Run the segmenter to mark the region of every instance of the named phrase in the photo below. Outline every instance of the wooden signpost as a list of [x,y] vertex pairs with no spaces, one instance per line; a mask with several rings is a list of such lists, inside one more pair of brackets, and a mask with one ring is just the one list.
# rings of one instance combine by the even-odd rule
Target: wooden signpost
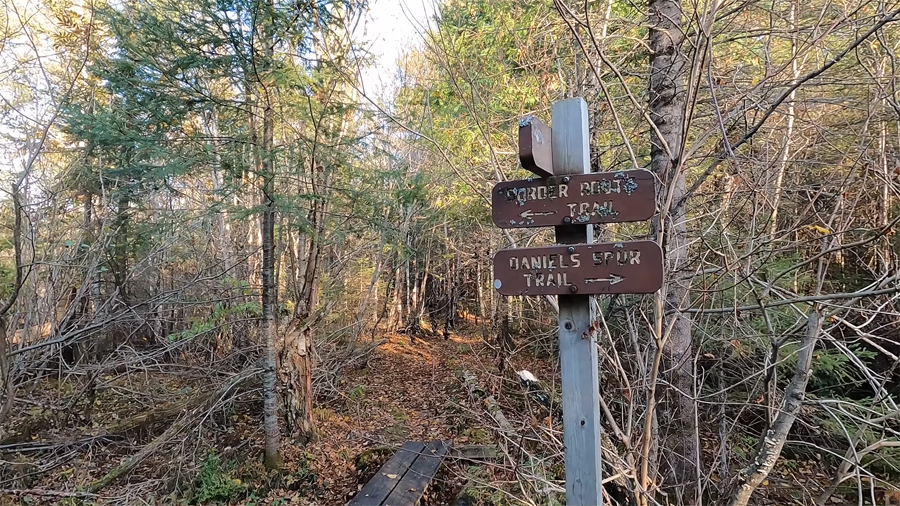
[[540,178],[499,183],[493,188],[492,213],[495,224],[502,228],[555,226],[557,246],[500,250],[494,256],[494,286],[502,295],[558,295],[560,360],[562,385],[566,481],[566,504],[570,506],[600,506],[602,501],[598,359],[596,337],[588,330],[594,320],[590,298],[591,294],[634,293],[653,293],[661,287],[663,272],[662,251],[654,241],[639,241],[593,244],[593,227],[589,224],[648,220],[655,212],[655,188],[653,176],[648,171],[636,170],[608,173],[589,173],[589,136],[587,104],[581,97],[553,103],[551,128],[531,116],[520,122],[519,137],[520,159],[523,166]]
[[552,162],[551,129],[536,117],[530,116],[521,120],[518,139],[520,151],[520,161],[524,168],[542,177],[546,177],[554,175]]

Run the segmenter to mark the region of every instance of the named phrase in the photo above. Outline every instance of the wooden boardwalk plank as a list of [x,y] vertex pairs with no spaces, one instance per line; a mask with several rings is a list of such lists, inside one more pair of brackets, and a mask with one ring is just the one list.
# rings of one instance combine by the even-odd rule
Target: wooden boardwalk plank
[[449,451],[450,442],[438,441],[430,441],[424,445],[423,454],[413,464],[384,502],[382,506],[414,506],[424,493],[426,487],[437,473],[442,461]]
[[402,446],[386,464],[380,468],[378,472],[360,491],[355,497],[348,502],[346,506],[381,506],[385,500],[391,493],[406,474],[408,470],[424,451],[426,445],[421,442],[406,442]]

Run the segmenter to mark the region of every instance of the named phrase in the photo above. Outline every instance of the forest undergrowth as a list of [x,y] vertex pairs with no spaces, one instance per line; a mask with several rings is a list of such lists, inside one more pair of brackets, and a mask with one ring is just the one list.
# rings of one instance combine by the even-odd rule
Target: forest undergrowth
[[[81,392],[73,390],[74,381],[46,378],[36,381],[29,396],[47,402],[18,409],[9,420],[0,447],[6,466],[0,474],[0,505],[60,504],[73,505],[125,504],[344,505],[405,441],[447,440],[456,448],[431,484],[421,504],[466,506],[520,504],[523,498],[545,504],[563,504],[562,435],[553,336],[517,337],[502,360],[494,339],[484,339],[483,329],[469,323],[444,338],[438,334],[415,338],[403,333],[381,333],[366,354],[342,372],[317,400],[315,411],[317,430],[315,440],[303,445],[284,437],[284,464],[280,472],[266,471],[262,459],[264,442],[258,384],[253,367],[219,378],[200,368],[186,367],[176,375],[161,369],[124,370],[104,376]],[[752,504],[805,504],[831,476],[821,456],[786,451],[775,470],[762,485]],[[542,380],[539,395],[521,382],[517,372],[525,369]],[[839,491],[828,500],[833,504],[854,504],[850,487],[846,496]],[[715,440],[704,440],[703,449],[710,459],[716,454]]]
[[[482,371],[493,391],[499,387],[499,378],[489,374],[492,351],[472,328],[444,339],[439,337],[417,338],[395,333],[381,335],[378,348],[343,374],[316,405],[317,436],[310,444],[296,444],[286,436],[283,449],[284,465],[279,473],[265,471],[261,458],[264,441],[258,380],[250,367],[228,379],[209,374],[209,369],[186,367],[176,375],[162,369],[108,374],[81,391],[74,391],[72,383],[49,377],[36,382],[29,397],[46,400],[44,405],[16,410],[6,422],[0,452],[10,463],[0,474],[0,505],[23,504],[345,504],[405,440],[449,440],[458,445],[486,445],[493,439],[490,428],[476,424],[478,407],[468,403],[462,381],[463,371]],[[433,504],[445,504],[464,487],[465,467],[450,460],[428,495]],[[145,453],[134,467],[110,480],[112,475],[136,454]],[[183,432],[164,436],[178,426]]]

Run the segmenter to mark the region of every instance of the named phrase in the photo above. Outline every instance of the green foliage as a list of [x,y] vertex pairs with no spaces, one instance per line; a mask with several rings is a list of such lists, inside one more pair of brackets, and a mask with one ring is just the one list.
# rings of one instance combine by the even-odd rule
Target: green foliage
[[221,320],[228,316],[249,317],[257,317],[261,316],[261,308],[259,302],[255,301],[250,301],[231,306],[227,306],[220,302],[214,305],[212,318],[215,320]]
[[460,434],[460,438],[465,438],[473,444],[485,444],[491,441],[490,433],[485,430],[481,428],[467,428]]
[[365,389],[361,384],[351,389],[348,395],[352,401],[360,401],[364,398],[365,394]]
[[[864,448],[876,448],[860,456],[861,467],[868,472],[887,480],[900,480],[900,448],[889,445],[879,448],[874,446],[881,441],[894,439],[892,433],[877,425],[860,425],[858,420],[876,418],[889,415],[892,409],[884,406],[874,410],[862,403],[845,403],[843,409],[837,410],[828,410],[827,415],[823,412],[815,422],[827,433],[829,438],[840,441],[855,441],[858,452]],[[825,458],[837,467],[842,461],[841,456],[847,448],[842,448],[840,453],[832,455],[825,454]]]
[[886,477],[896,483],[900,478],[900,447],[886,447],[865,455],[862,459],[862,465],[869,471],[878,476]]
[[240,479],[234,478],[223,468],[215,454],[211,453],[204,462],[194,484],[194,504],[201,504],[222,501],[230,501],[238,498],[246,494],[248,487]]
[[212,313],[209,318],[202,320],[193,322],[190,328],[184,330],[167,336],[167,341],[180,341],[194,338],[207,332],[210,332],[228,321],[244,318],[256,318],[261,316],[261,304],[257,301],[250,301],[231,306],[227,305],[221,302],[217,302],[213,307]]
[[315,459],[314,455],[307,453],[306,458],[298,460],[296,469],[291,472],[284,475],[281,481],[282,486],[291,490],[308,490],[314,488],[317,483],[317,477],[315,473],[310,467],[309,462]]
[[844,354],[838,351],[830,350],[822,350],[814,353],[813,360],[813,372],[810,381],[810,391],[823,390],[831,391],[837,388],[846,388],[848,384],[854,380],[854,367],[849,358]]
[[476,466],[469,466],[466,468],[467,484],[459,495],[465,498],[467,504],[474,506],[500,506],[509,504],[509,501],[504,493],[495,487],[490,486],[490,478],[483,468]]
[[754,455],[759,443],[758,439],[752,435],[742,434],[738,434],[734,437],[730,437],[731,450],[734,455],[739,461],[744,462],[746,461]]
[[203,322],[194,322],[190,328],[177,333],[171,334],[166,339],[171,342],[191,339],[210,331],[216,327],[212,322],[205,321]]
[[397,189],[394,195],[395,200],[399,203],[406,206],[415,205],[420,205],[428,202],[427,195],[427,191],[425,187],[427,182],[424,172],[419,172],[414,174],[408,180],[405,186]]
[[15,270],[13,262],[5,262],[0,262],[0,298],[5,299],[11,294],[15,285]]
[[[482,467],[470,466],[466,469],[467,483],[461,494],[467,500],[469,505],[494,506],[505,506],[519,503],[493,483],[490,473]],[[563,461],[556,459],[549,459],[543,458],[537,459],[527,458],[518,464],[532,476],[543,476],[550,480],[564,477]],[[565,494],[545,489],[541,486],[542,480],[522,482],[528,492],[527,496],[531,499],[530,503],[542,506],[561,506],[565,504]]]
[[795,472],[799,471],[799,461],[792,459],[783,459],[781,463],[784,467],[786,469],[790,471]]
[[[858,367],[845,353],[836,349],[819,349],[814,352],[812,362],[812,372],[807,390],[818,395],[845,397],[848,389],[863,379]],[[789,378],[793,375],[796,363],[797,343],[789,343],[781,347],[780,352],[781,360],[778,366],[781,378]],[[870,363],[876,358],[877,354],[859,346],[850,346],[850,350],[863,364]]]

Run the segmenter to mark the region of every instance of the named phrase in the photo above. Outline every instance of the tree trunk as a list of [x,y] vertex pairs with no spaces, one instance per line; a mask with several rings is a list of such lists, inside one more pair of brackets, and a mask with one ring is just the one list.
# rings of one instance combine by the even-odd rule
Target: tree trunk
[[[879,138],[880,164],[881,173],[880,182],[880,194],[878,226],[887,227],[890,221],[892,187],[894,186],[894,180],[888,157],[889,150],[887,120],[886,115],[890,114],[886,97],[882,96],[880,101]],[[889,237],[882,240],[881,247],[877,248],[878,264],[881,272],[887,272],[891,267],[893,255]],[[879,78],[883,80],[890,70],[887,62],[880,59],[875,64]],[[843,265],[842,256],[838,256],[839,263]],[[838,251],[836,255],[842,255]]]
[[[265,345],[265,354],[263,379],[264,399],[265,459],[266,468],[275,469],[281,466],[280,447],[280,431],[278,425],[278,412],[276,390],[276,366],[277,288],[275,280],[275,240],[274,236],[275,204],[272,199],[273,181],[270,162],[263,162],[263,173],[266,180],[264,186],[265,207],[263,213],[261,229],[262,259],[261,275],[262,281],[262,332]],[[265,124],[271,116],[271,108],[267,106],[264,115],[264,147],[267,143],[265,139],[267,133],[271,136],[271,129],[267,129]],[[269,156],[267,151],[265,158]]]
[[806,332],[801,341],[797,356],[797,363],[793,378],[785,389],[783,404],[772,426],[767,432],[750,465],[739,472],[733,484],[733,493],[728,506],[746,506],[754,491],[769,474],[778,458],[792,426],[802,405],[811,372],[811,364],[814,350],[821,330],[822,318],[818,313],[811,313],[808,317]]
[[[255,27],[264,48],[261,60],[256,64],[260,70],[256,84],[257,92],[262,100],[262,139],[251,139],[255,147],[254,162],[261,184],[263,209],[260,237],[262,256],[261,272],[262,292],[261,302],[262,324],[261,332],[265,346],[263,380],[265,451],[265,466],[269,469],[278,469],[282,464],[280,449],[280,430],[278,420],[277,389],[277,345],[276,341],[277,319],[277,286],[275,276],[275,229],[276,211],[274,197],[274,165],[273,161],[274,129],[274,108],[266,84],[261,81],[266,79],[273,55],[272,37],[273,25],[271,0],[268,0],[258,21],[259,25]],[[253,107],[250,116],[251,137],[256,135]]]
[[357,314],[357,321],[355,325],[355,330],[350,337],[347,344],[348,352],[355,346],[358,338],[365,330],[366,313],[371,300],[375,309],[373,316],[377,326],[378,315],[377,304],[377,284],[381,276],[381,272],[383,263],[383,252],[385,241],[384,234],[381,234],[370,280],[363,299],[360,303]]
[[[219,194],[225,186],[222,158],[220,151],[215,144],[215,140],[219,139],[220,135],[217,110],[213,109],[203,114],[204,120],[203,128],[211,140],[207,142],[207,146],[213,153],[215,162],[210,169],[210,178],[215,194]],[[226,220],[225,211],[217,210],[214,217],[216,230],[218,251],[221,255],[222,261],[222,270],[229,271],[237,266],[232,244],[230,227]]]
[[315,428],[313,414],[312,370],[312,357],[313,347],[312,336],[313,322],[304,302],[298,301],[292,324],[285,334],[282,351],[281,368],[282,381],[285,386],[282,393],[286,409],[285,415],[287,428],[296,444],[305,444],[313,438]]
[[11,411],[15,398],[15,387],[10,372],[11,365],[8,359],[7,317],[10,310],[16,302],[26,275],[23,264],[22,252],[23,206],[21,200],[21,185],[29,171],[26,171],[20,178],[18,183],[14,184],[11,192],[13,207],[14,222],[12,234],[15,268],[15,279],[12,291],[7,300],[0,304],[0,427]]
[[684,72],[686,67],[683,53],[682,10],[680,0],[649,0],[650,85],[649,90],[650,116],[656,128],[651,131],[651,168],[659,177],[662,184],[660,199],[664,203],[657,226],[658,239],[666,253],[666,283],[657,297],[664,297],[663,313],[655,316],[666,320],[661,327],[670,333],[662,337],[664,358],[662,372],[665,386],[661,385],[659,421],[661,434],[667,434],[669,439],[663,442],[666,453],[664,459],[671,466],[665,470],[667,484],[679,486],[686,503],[692,504],[698,482],[696,428],[696,407],[691,397],[693,392],[691,317],[679,309],[689,304],[690,280],[683,271],[689,256],[685,204],[681,201],[685,191],[685,183],[680,160],[684,131]]
[[[301,289],[296,302],[291,325],[285,336],[282,350],[281,373],[285,387],[283,391],[287,427],[297,444],[304,444],[312,439],[315,433],[315,424],[313,414],[312,370],[313,366],[313,330],[318,319],[314,314],[317,302],[317,281],[321,260],[326,204],[317,199],[313,203],[308,215],[308,223],[313,232],[307,239],[307,249]],[[329,187],[329,171],[312,160],[312,193],[318,195]]]
[[386,298],[385,304],[389,306],[389,310],[387,328],[388,331],[393,332],[399,328],[403,319],[403,291],[404,287],[403,280],[403,270],[398,266],[394,266],[394,275],[392,284],[387,291],[391,294],[389,304]]
[[[783,180],[790,157],[795,114],[795,107],[796,89],[790,93],[788,100],[787,119],[784,144],[779,159],[774,185],[773,207],[769,232],[770,239],[774,239],[778,228],[777,220],[781,201]],[[792,84],[799,79],[799,71],[797,53],[797,6],[798,0],[791,0],[790,14],[791,32],[791,48]]]
[[484,279],[481,257],[476,255],[475,259],[476,267],[476,285],[477,291],[478,323],[481,329],[482,337],[486,341],[488,337],[487,334],[486,321],[487,312],[484,291]]
[[117,201],[116,213],[114,221],[114,238],[111,273],[120,299],[127,305],[130,302],[127,289],[128,271],[128,247],[129,223],[130,219],[129,214],[130,200],[123,189]]

